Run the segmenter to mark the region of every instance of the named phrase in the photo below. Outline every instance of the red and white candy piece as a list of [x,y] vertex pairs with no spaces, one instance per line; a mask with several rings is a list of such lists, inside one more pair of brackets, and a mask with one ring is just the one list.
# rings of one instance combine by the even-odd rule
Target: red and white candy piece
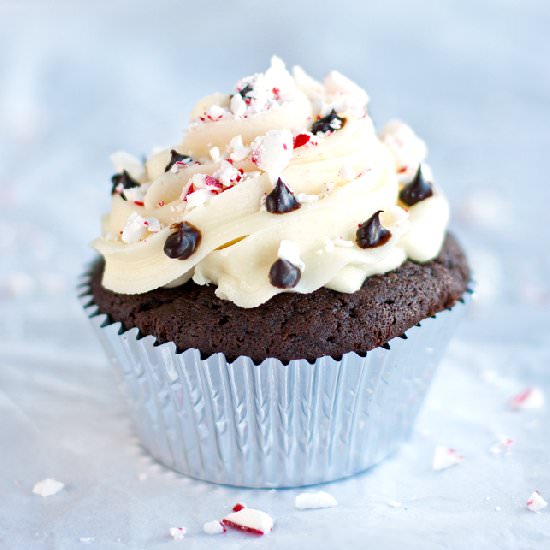
[[525,389],[512,398],[511,403],[511,407],[516,410],[529,409],[541,409],[544,405],[544,394],[538,387],[530,387]]
[[271,532],[273,525],[273,519],[265,512],[251,508],[244,507],[242,504],[236,504],[233,510],[237,510],[223,518],[222,523],[224,526],[250,533],[261,535]]
[[455,449],[441,446],[437,446],[435,450],[433,459],[432,468],[435,471],[440,471],[452,467],[464,461],[464,457],[459,454]]
[[170,527],[169,532],[170,536],[175,540],[183,540],[187,532],[186,528],[184,527]]
[[508,437],[504,436],[499,436],[497,440],[490,446],[489,451],[490,453],[495,455],[504,454],[509,454],[513,445],[514,445],[514,440]]
[[534,491],[530,496],[526,503],[526,508],[533,512],[538,512],[548,506],[548,504],[542,496],[538,491]]
[[221,534],[226,532],[226,528],[220,521],[216,520],[212,520],[207,522],[203,524],[203,532],[207,534],[212,535]]
[[316,509],[334,507],[338,505],[336,499],[328,493],[323,491],[318,491],[314,492],[307,492],[299,494],[295,498],[295,508],[300,509]]

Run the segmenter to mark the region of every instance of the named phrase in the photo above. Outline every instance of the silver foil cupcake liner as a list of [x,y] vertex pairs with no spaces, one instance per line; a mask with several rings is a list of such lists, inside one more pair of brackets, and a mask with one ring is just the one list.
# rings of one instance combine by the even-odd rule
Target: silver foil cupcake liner
[[312,363],[305,360],[292,360],[287,365],[276,359],[266,359],[258,365],[244,355],[230,363],[221,352],[202,359],[199,349],[190,349],[178,354],[174,343],[157,344],[153,336],[142,337],[136,327],[125,332],[120,323],[111,323],[108,315],[100,314],[89,294],[82,297],[83,304],[110,360],[122,375],[124,389],[136,429],[144,447],[161,463],[185,475],[216,483],[258,488],[294,487],[331,481],[364,471],[395,452],[409,436],[440,358],[465,307],[468,296],[452,308],[422,322],[388,343],[365,354],[347,353],[339,360],[323,356]]

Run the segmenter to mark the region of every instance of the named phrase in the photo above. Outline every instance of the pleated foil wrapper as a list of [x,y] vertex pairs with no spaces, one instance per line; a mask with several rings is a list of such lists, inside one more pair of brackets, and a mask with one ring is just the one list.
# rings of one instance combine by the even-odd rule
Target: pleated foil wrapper
[[174,343],[158,344],[153,336],[142,337],[137,327],[124,332],[120,323],[111,323],[108,316],[99,313],[89,293],[80,298],[110,360],[122,376],[122,385],[138,435],[144,447],[162,464],[185,475],[215,483],[257,488],[278,488],[302,486],[331,481],[364,471],[395,452],[409,436],[439,361],[468,300],[468,296],[452,308],[422,322],[388,343],[365,354],[347,353],[340,360],[324,356],[313,363],[296,359],[286,364],[270,357],[257,365],[246,355],[229,362],[221,352],[202,359],[199,349],[190,349],[178,354]]

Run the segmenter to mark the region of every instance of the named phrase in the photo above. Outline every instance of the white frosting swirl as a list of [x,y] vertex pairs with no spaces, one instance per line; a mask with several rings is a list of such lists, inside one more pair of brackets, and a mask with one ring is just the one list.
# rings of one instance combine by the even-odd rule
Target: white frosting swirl
[[[197,284],[216,284],[216,295],[241,307],[256,307],[281,292],[311,293],[322,286],[346,293],[356,292],[368,276],[394,270],[408,258],[422,262],[435,258],[441,248],[449,218],[448,202],[434,185],[432,195],[410,207],[398,202],[399,188],[411,181],[426,156],[425,144],[403,123],[388,124],[379,139],[366,112],[367,94],[338,72],[330,72],[323,84],[312,79],[297,67],[291,75],[276,57],[268,71],[240,80],[233,96],[215,94],[200,101],[192,112],[192,120],[183,142],[173,149],[184,157],[165,171],[172,158],[170,148],[153,154],[141,169],[133,156],[119,153],[112,158],[117,172],[127,171],[140,185],[113,195],[112,210],[103,220],[102,234],[92,245],[105,257],[104,287],[125,294],[141,293],[163,286],[176,286],[192,278]],[[199,247],[186,259],[172,259],[164,253],[165,240],[174,230],[172,225],[182,222],[190,223],[202,233]],[[361,248],[356,241],[357,228],[379,210],[381,224],[392,233],[387,243],[375,248]],[[279,215],[266,211],[265,200],[279,176],[302,205],[299,209]],[[270,282],[269,270],[277,258],[292,259],[302,273],[298,283],[293,289],[279,289]],[[312,135],[312,123],[334,110],[342,121],[342,128]]]

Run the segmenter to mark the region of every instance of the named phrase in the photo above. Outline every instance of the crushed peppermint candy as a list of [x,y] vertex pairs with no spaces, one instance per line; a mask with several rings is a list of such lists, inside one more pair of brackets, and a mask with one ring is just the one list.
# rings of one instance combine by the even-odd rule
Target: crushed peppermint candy
[[235,504],[232,509],[233,512],[237,512],[241,510],[246,507],[246,504],[238,502],[238,503]]
[[534,491],[530,496],[526,503],[526,508],[533,512],[538,512],[547,507],[549,505],[538,491]]
[[221,160],[219,169],[213,173],[212,177],[221,182],[224,187],[230,187],[237,183],[241,181],[243,177],[243,170],[235,168],[232,163],[227,160]]
[[169,532],[170,536],[175,540],[183,540],[187,532],[186,528],[184,527],[170,527]]
[[309,143],[310,143],[312,137],[312,133],[302,133],[295,135],[293,139],[293,148],[296,149],[304,146]]
[[210,147],[209,153],[212,160],[215,161],[219,160],[221,155],[219,147],[215,146],[211,148]]
[[228,150],[229,148],[229,156],[230,160],[237,162],[246,159],[250,152],[250,147],[245,146],[243,143],[242,136],[238,135],[232,138],[229,143]]
[[263,136],[259,136],[252,142],[251,149],[251,160],[259,169],[267,173],[274,183],[289,163],[292,155],[293,147],[293,140],[292,133],[288,130],[270,130]]
[[314,509],[334,507],[338,505],[336,499],[328,493],[324,491],[318,491],[314,492],[307,492],[299,494],[295,498],[295,508],[300,509]]
[[212,520],[204,523],[203,526],[203,532],[210,535],[214,535],[221,534],[226,532],[226,528],[220,521],[216,520]]
[[121,240],[129,245],[139,241],[149,232],[156,232],[161,231],[162,227],[158,219],[151,217],[144,218],[135,212],[132,212],[129,216],[121,235]]
[[[192,176],[184,187],[180,199],[185,202],[189,202],[192,194],[199,190],[203,190],[207,192],[201,195],[207,198],[213,195],[216,195],[224,191],[224,184],[216,178],[210,175],[201,173],[197,173]],[[193,205],[197,206],[197,201],[195,201]],[[200,204],[205,201],[203,199]]]
[[392,154],[396,162],[398,178],[401,183],[408,183],[416,173],[419,166],[425,159],[427,155],[427,148],[425,142],[417,136],[410,126],[398,120],[394,120],[386,124],[379,136],[381,140],[388,148]]
[[432,465],[432,469],[435,471],[440,471],[451,467],[457,465],[464,461],[464,457],[459,454],[455,449],[441,446],[437,446],[435,450]]
[[35,484],[32,490],[33,493],[40,496],[45,497],[53,496],[62,490],[65,486],[65,484],[61,482],[51,478],[47,478],[40,481]]
[[545,399],[542,390],[536,387],[531,387],[525,389],[511,399],[511,407],[516,410],[527,409],[538,409],[543,408]]
[[261,535],[271,532],[273,525],[273,519],[265,512],[251,508],[247,508],[245,507],[236,512],[232,512],[222,519],[222,523],[224,526],[250,533]]
[[514,445],[514,440],[508,437],[503,436],[499,436],[497,440],[489,448],[489,452],[494,455],[506,454],[510,454],[512,446]]
[[296,199],[302,204],[305,203],[310,203],[317,202],[320,198],[320,196],[318,195],[302,193],[297,193],[299,194],[295,194]]

